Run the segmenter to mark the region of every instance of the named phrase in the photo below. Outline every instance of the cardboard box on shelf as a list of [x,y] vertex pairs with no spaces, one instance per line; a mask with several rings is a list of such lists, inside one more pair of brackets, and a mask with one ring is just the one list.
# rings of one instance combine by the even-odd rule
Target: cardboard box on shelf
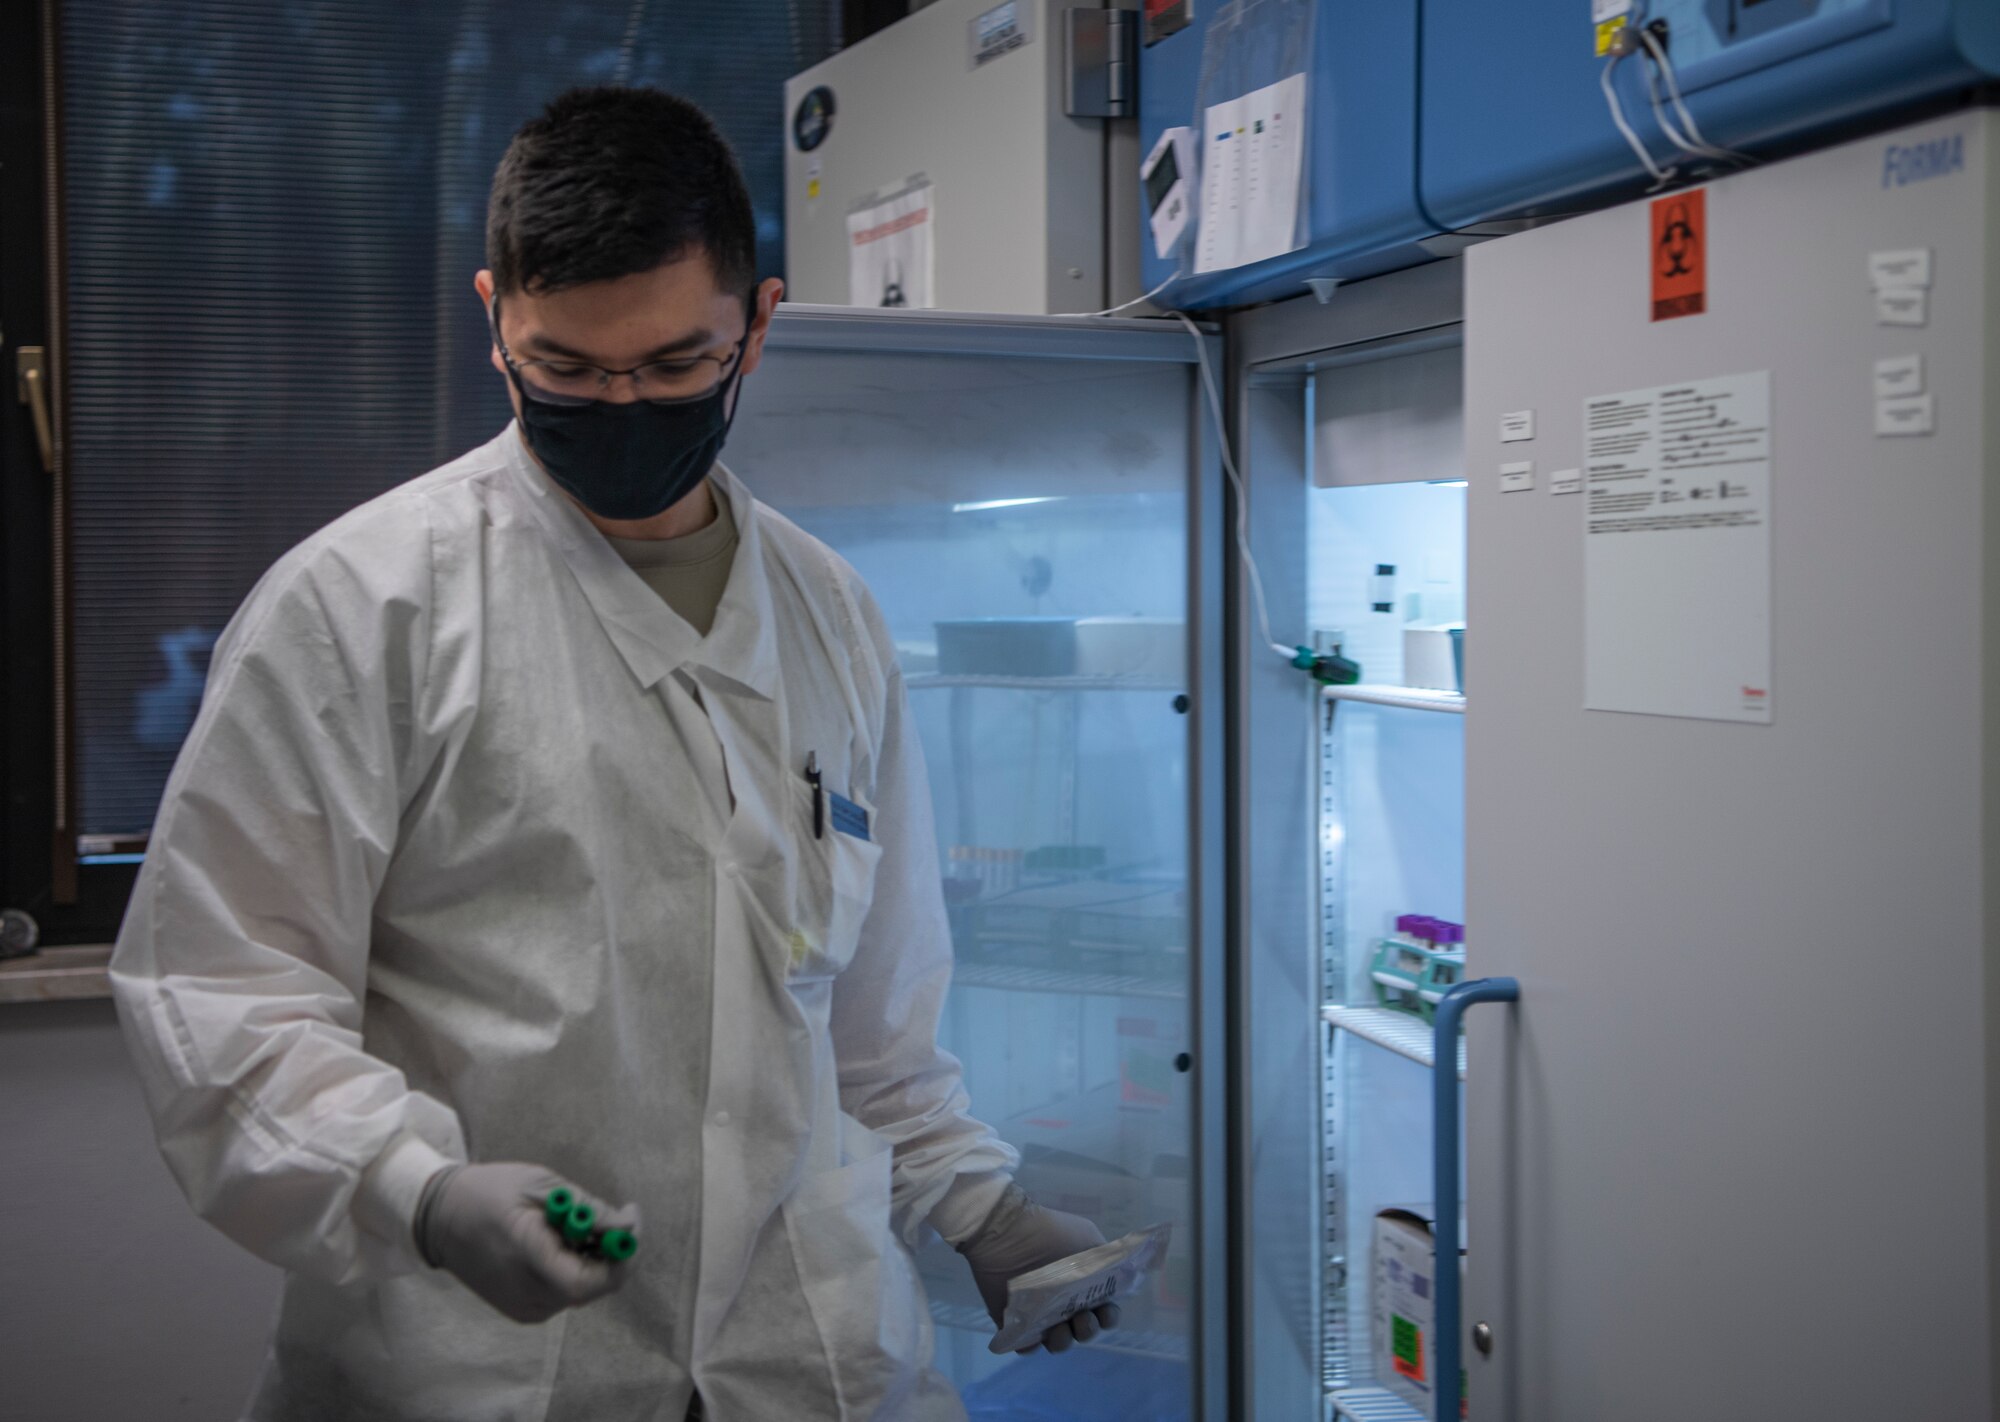
[[[1384,1209],[1376,1215],[1371,1256],[1370,1307],[1374,1370],[1377,1382],[1399,1394],[1426,1417],[1436,1422],[1434,1321],[1436,1267],[1431,1211],[1426,1205]],[[1460,1419],[1469,1415],[1461,1386]],[[1463,1253],[1457,1264],[1463,1277]]]

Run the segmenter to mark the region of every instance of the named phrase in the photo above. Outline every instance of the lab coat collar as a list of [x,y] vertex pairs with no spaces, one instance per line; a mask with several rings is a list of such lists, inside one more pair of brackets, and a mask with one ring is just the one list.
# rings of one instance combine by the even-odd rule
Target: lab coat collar
[[673,610],[629,567],[594,526],[531,457],[516,422],[502,437],[508,468],[540,527],[554,542],[615,647],[643,689],[650,690],[674,671],[689,663],[705,667],[766,699],[775,699],[779,678],[772,600],[754,497],[719,463],[709,475],[717,497],[728,501],[737,528],[738,544],[731,570],[709,634],[705,639]]

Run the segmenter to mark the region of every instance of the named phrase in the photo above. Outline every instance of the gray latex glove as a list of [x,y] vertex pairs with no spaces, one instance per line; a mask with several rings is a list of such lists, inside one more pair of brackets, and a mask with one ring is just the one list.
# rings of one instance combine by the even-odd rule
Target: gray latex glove
[[[956,1246],[971,1267],[975,1282],[997,1327],[1003,1320],[1009,1280],[1106,1242],[1101,1232],[1087,1218],[1038,1206],[1017,1186],[1011,1185],[979,1231]],[[1076,1342],[1088,1342],[1119,1323],[1118,1306],[1108,1303],[1077,1314],[1045,1332],[1040,1343],[1016,1351],[1026,1355],[1045,1345],[1052,1354],[1065,1351]]]
[[413,1231],[425,1261],[449,1271],[482,1299],[515,1322],[539,1324],[562,1310],[591,1302],[620,1288],[627,1272],[624,1265],[582,1255],[568,1248],[546,1218],[544,1200],[549,1191],[565,1186],[596,1208],[601,1226],[639,1229],[637,1206],[613,1210],[547,1168],[522,1162],[447,1166],[428,1180],[416,1214]]

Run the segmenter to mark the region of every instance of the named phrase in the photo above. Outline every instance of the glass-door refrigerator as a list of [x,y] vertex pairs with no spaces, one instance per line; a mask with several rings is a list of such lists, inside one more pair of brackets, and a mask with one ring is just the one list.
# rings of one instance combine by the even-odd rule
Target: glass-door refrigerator
[[[1241,1095],[1245,1416],[1333,1416],[1387,1422],[1425,1417],[1433,1370],[1431,1321],[1384,1285],[1429,1286],[1422,1276],[1382,1278],[1393,1259],[1377,1243],[1384,1229],[1426,1241],[1434,1218],[1434,1020],[1441,997],[1460,980],[1478,924],[1466,922],[1465,649],[1478,635],[1478,609],[1468,606],[1459,262],[1450,261],[1344,288],[1327,304],[1307,298],[1237,316],[1227,325],[1237,458],[1245,484],[1250,559],[1231,570],[1244,631],[1235,644],[1238,732],[1232,748],[1236,936],[1236,1056]],[[1442,1070],[1463,1071],[1455,1041]]]
[[1196,340],[1178,323],[971,316],[781,307],[763,368],[749,381],[727,460],[758,495],[854,563],[883,606],[928,764],[941,877],[956,963],[941,1040],[962,1061],[973,1108],[1021,1153],[1020,1182],[1042,1203],[1091,1217],[1111,1239],[1158,1222],[1173,1226],[1171,1251],[1104,1340],[1059,1357],[997,1358],[987,1349],[993,1330],[963,1262],[934,1236],[920,1253],[940,1368],[959,1386],[971,1417],[1172,1421],[1226,1417],[1222,984],[1220,760],[1221,682],[1217,440],[1200,407]]

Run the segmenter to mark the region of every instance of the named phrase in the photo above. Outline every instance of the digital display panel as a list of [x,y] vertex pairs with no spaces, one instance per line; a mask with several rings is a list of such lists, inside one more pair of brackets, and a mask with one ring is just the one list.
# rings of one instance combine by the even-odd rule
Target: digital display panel
[[1174,147],[1170,144],[1164,148],[1159,159],[1146,179],[1147,198],[1149,211],[1157,211],[1180,176]]

